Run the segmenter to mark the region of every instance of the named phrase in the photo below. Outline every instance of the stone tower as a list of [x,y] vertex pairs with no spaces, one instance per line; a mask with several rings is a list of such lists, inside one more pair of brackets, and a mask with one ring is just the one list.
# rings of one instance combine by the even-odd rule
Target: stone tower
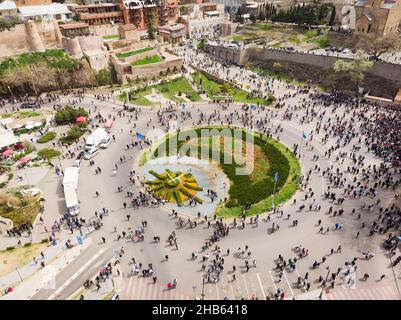
[[25,22],[25,27],[29,46],[30,46],[31,51],[36,52],[44,52],[45,50],[42,40],[37,29],[36,25],[34,21],[28,20],[30,21]]

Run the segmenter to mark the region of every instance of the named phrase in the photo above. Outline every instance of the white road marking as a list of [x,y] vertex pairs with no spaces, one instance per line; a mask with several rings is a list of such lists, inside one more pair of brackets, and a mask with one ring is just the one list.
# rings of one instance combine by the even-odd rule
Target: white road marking
[[105,250],[106,249],[102,248],[76,272],[76,273],[54,292],[47,300],[52,300],[56,296],[63,290],[88,267],[91,263],[99,257]]
[[263,288],[263,286],[261,280],[259,276],[259,273],[256,273],[256,274],[258,281],[259,284],[263,295],[263,298],[266,299],[266,297],[267,297]]
[[285,279],[287,283],[292,296],[294,296],[294,293],[292,289],[291,285],[288,280],[286,276],[286,274],[284,270],[283,273]]
[[277,286],[275,285],[275,281],[270,270],[269,269],[269,274],[271,278],[276,292],[277,292]]

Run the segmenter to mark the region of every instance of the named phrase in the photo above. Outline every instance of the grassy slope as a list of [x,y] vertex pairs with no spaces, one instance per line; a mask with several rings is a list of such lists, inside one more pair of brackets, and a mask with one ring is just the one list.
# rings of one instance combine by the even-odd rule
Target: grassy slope
[[[271,105],[273,100],[259,98],[253,97],[255,98],[247,98],[248,92],[241,89],[230,86],[230,89],[228,93],[221,93],[221,89],[223,86],[208,78],[202,73],[200,73],[200,76],[202,80],[202,87],[206,92],[207,96],[211,99],[217,95],[223,95],[225,94],[232,95],[235,102],[246,103],[251,103],[265,105]],[[197,72],[192,75],[195,83],[199,84],[199,76],[199,72]]]

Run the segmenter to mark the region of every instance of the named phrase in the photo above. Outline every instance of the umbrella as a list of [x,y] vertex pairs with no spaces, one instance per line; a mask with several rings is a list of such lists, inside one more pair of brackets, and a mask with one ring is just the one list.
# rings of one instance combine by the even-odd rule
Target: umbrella
[[78,118],[77,116],[76,123],[78,124],[84,122],[86,122],[87,118],[83,116],[79,116]]
[[21,163],[27,163],[30,159],[29,155],[22,157],[20,160]]
[[8,157],[11,153],[12,155],[13,150],[12,149],[8,149],[6,150],[2,153],[3,157]]
[[113,121],[109,119],[109,121],[108,119],[105,125],[106,128],[111,128],[113,124]]
[[25,125],[25,128],[28,129],[33,129],[34,127],[34,125],[32,124],[29,124]]

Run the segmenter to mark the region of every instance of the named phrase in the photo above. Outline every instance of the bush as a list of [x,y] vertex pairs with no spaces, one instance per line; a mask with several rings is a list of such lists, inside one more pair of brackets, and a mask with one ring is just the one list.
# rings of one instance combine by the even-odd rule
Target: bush
[[49,239],[47,238],[45,238],[41,240],[41,243],[48,243],[49,241]]
[[88,117],[88,112],[83,108],[82,107],[78,108],[74,108],[70,106],[66,106],[63,108],[58,110],[55,115],[55,120],[58,125],[62,124],[75,123],[77,117],[82,116]]
[[15,249],[15,246],[10,246],[6,248],[6,251],[10,251]]
[[48,132],[37,140],[37,143],[46,143],[50,141],[56,137],[56,133],[52,131],[50,131]]
[[28,242],[24,244],[24,247],[28,247],[31,246],[32,243],[30,242]]
[[59,139],[60,142],[63,143],[70,145],[73,143],[83,135],[86,131],[86,123],[80,123],[82,124],[72,126],[67,133],[67,135]]
[[43,158],[46,159],[51,159],[51,158],[59,156],[61,154],[58,150],[46,148],[38,151],[38,155]]

